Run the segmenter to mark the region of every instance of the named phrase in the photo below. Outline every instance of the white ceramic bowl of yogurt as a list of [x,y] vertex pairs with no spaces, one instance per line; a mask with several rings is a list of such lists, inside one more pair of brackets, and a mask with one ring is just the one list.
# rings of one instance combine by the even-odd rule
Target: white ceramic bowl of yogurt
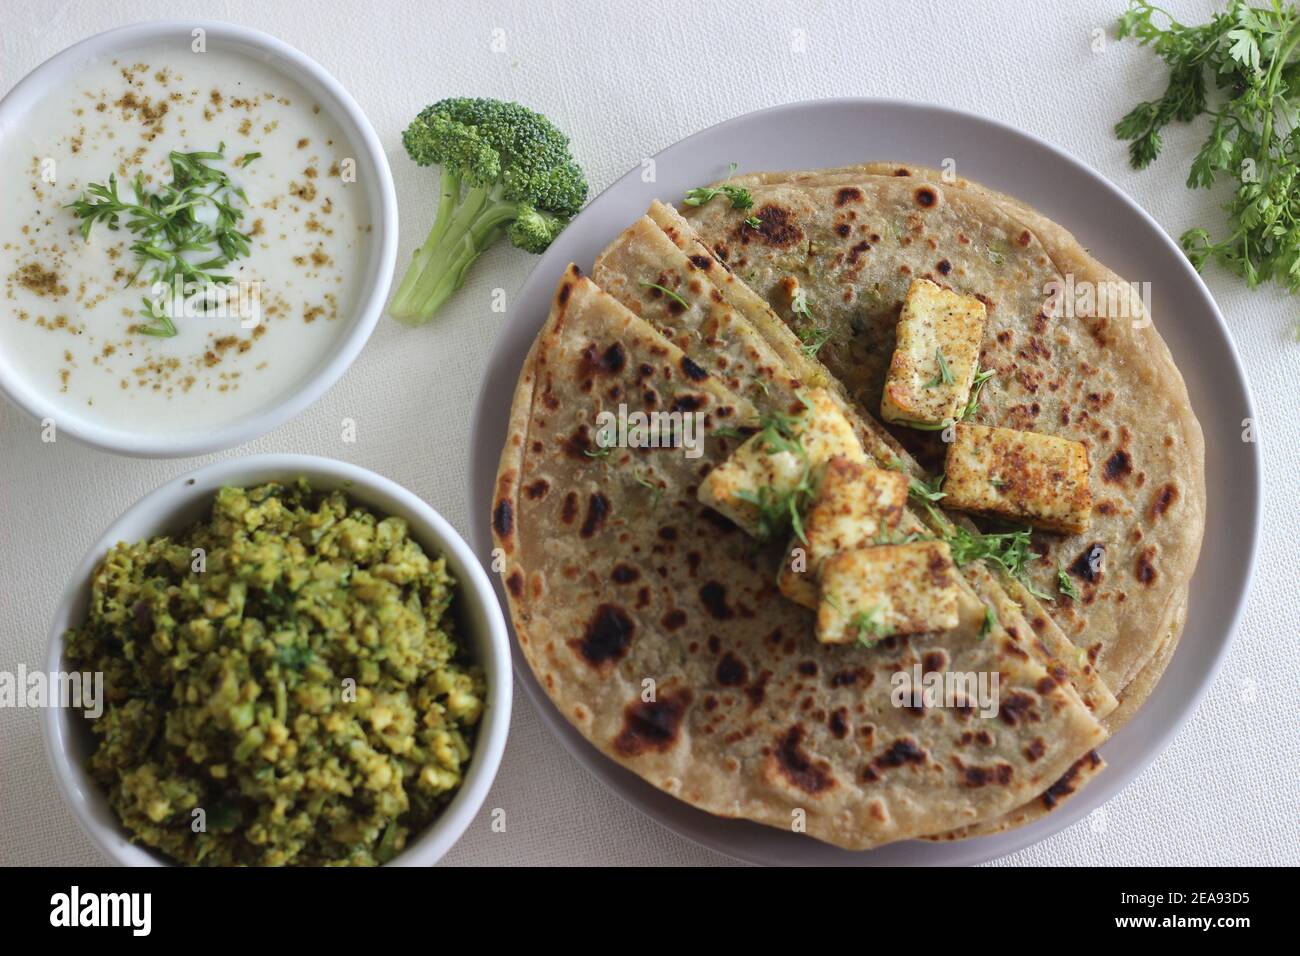
[[[65,631],[85,621],[94,571],[116,542],[132,542],[179,530],[208,516],[216,493],[224,486],[250,487],[270,481],[291,481],[304,476],[315,489],[343,488],[351,499],[380,514],[405,518],[412,537],[430,555],[442,555],[457,586],[452,605],[458,637],[468,643],[467,652],[484,673],[487,690],[483,713],[477,726],[472,755],[459,788],[442,812],[422,831],[412,834],[405,849],[387,865],[428,866],[438,861],[469,827],[487,796],[503,755],[510,721],[513,672],[504,616],[489,577],[469,546],[446,520],[414,493],[367,469],[334,459],[300,455],[268,454],[218,461],[177,477],[145,496],[118,518],[87,552],[71,579],[52,622],[44,665],[46,673],[57,673],[65,668],[63,653]],[[87,721],[75,707],[46,707],[41,710],[42,737],[58,787],[84,832],[112,862],[128,866],[168,865],[169,860],[132,840],[86,768],[96,743]]]
[[[231,447],[263,434],[305,409],[340,377],[364,346],[384,306],[396,256],[397,210],[391,174],[380,140],[356,102],[328,72],[301,52],[262,32],[234,24],[204,21],[159,21],[124,27],[83,40],[43,63],[0,100],[0,172],[8,184],[0,209],[0,392],[43,424],[103,450],[143,457],[193,456]],[[123,214],[116,232],[99,220],[84,238],[72,203],[114,173],[120,198],[133,201],[132,180],[142,173],[147,194],[163,194],[176,180],[170,154],[219,151],[222,158],[208,161],[232,186],[217,196],[241,213],[233,227],[247,238],[248,252],[205,272],[229,281],[186,288],[150,284],[157,264],[131,248],[141,238]],[[160,303],[175,334],[149,335],[146,296]],[[209,261],[222,251],[214,232],[207,244],[177,253],[191,265]],[[194,217],[213,225],[216,205],[205,205]]]

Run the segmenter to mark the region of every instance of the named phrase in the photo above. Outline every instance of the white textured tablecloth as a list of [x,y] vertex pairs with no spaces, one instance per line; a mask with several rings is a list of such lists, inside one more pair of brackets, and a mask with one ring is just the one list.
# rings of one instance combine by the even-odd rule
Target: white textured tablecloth
[[[342,81],[368,113],[392,159],[402,216],[401,264],[433,219],[433,177],[404,158],[399,132],[420,108],[446,95],[483,95],[524,102],[548,114],[570,135],[597,191],[652,153],[708,125],[758,108],[815,97],[876,95],[926,100],[975,111],[1014,124],[1060,145],[1116,182],[1175,236],[1192,225],[1221,222],[1213,197],[1182,188],[1189,160],[1205,133],[1176,128],[1156,169],[1134,174],[1110,127],[1131,104],[1163,88],[1152,54],[1112,38],[1122,0],[1039,2],[706,3],[618,2],[248,2],[0,0],[0,92],[57,51],[95,32],[142,19],[173,17],[227,19],[265,29],[306,52]],[[1300,345],[1296,332],[1300,301],[1266,289],[1251,294],[1234,278],[1212,270],[1207,279],[1230,325],[1257,400],[1267,476],[1263,543],[1251,599],[1223,670],[1206,700],[1163,755],[1099,814],[1002,861],[1015,864],[1300,864],[1300,737],[1297,733],[1300,535]],[[517,289],[536,260],[501,243],[478,262],[465,289],[432,325],[412,332],[384,318],[358,362],[332,390],[296,420],[231,454],[294,451],[344,458],[383,473],[419,493],[464,533],[468,527],[465,480],[470,404],[501,316],[489,308],[491,288]],[[0,671],[40,665],[53,606],[85,549],[121,511],[157,484],[203,461],[137,461],[93,451],[68,440],[42,445],[35,422],[0,402]],[[675,836],[609,793],[553,740],[530,703],[517,693],[512,731],[500,774],[479,818],[446,859],[456,864],[718,864],[727,860]],[[64,807],[45,761],[35,711],[5,708],[0,709],[0,864],[95,864],[103,862]],[[1168,0],[1181,21],[1201,22],[1216,4]],[[487,812],[506,808],[507,832],[492,833]],[[357,442],[341,442],[341,419],[356,419]],[[1102,51],[1093,50],[1098,29],[1106,30]]]

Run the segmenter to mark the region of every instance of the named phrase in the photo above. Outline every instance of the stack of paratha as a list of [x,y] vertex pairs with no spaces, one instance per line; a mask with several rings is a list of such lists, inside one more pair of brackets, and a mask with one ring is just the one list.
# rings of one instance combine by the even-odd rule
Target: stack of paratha
[[[683,217],[658,202],[601,254],[590,279],[569,267],[520,378],[494,500],[493,522],[517,636],[533,670],[558,707],[597,747],[657,786],[708,812],[799,830],[840,846],[860,849],[911,837],[958,838],[1019,826],[1057,805],[1103,766],[1094,748],[1134,711],[1154,685],[1177,640],[1203,523],[1202,445],[1180,377],[1153,327],[1105,312],[1063,317],[1045,292],[1051,281],[1114,281],[1062,230],[1014,201],[966,183],[892,166],[749,177],[752,210],[711,201]],[[994,369],[973,421],[1058,434],[1089,448],[1094,512],[1085,535],[1035,534],[1031,577],[1022,581],[978,560],[962,567],[958,628],[943,633],[889,637],[872,647],[821,645],[814,638],[813,613],[781,596],[774,579],[786,542],[761,545],[697,499],[700,481],[740,446],[747,422],[799,410],[801,388],[830,390],[872,462],[923,477],[943,456],[938,435],[882,427],[876,418],[900,302],[912,278],[923,277],[983,299],[988,310],[981,365]],[[698,458],[677,447],[601,447],[602,412],[619,416],[620,411],[700,413],[705,427]],[[996,715],[974,701],[898,706],[893,690],[919,672],[998,674]],[[971,520],[917,505],[904,516],[900,533],[944,537]],[[815,351],[798,337],[811,314],[825,342]],[[1061,593],[1058,570],[1069,574],[1077,599]]]

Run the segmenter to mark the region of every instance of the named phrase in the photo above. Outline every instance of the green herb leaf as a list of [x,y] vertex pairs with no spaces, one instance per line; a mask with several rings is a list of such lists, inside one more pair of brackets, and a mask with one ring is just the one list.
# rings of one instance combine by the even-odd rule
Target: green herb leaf
[[[124,227],[136,237],[130,247],[137,260],[137,268],[125,285],[133,285],[147,269],[150,284],[175,282],[226,285],[232,281],[230,276],[213,272],[250,253],[250,238],[236,228],[244,212],[231,201],[233,197],[247,203],[243,191],[233,184],[225,172],[208,164],[223,159],[224,144],[216,151],[169,154],[173,181],[151,193],[140,172],[132,180],[133,202],[120,197],[115,174],[110,174],[107,184],[90,183],[77,200],[66,205],[80,221],[80,234],[88,240],[95,225],[101,223],[112,232]],[[150,325],[135,327],[142,334],[165,337],[177,334],[172,319],[150,305]],[[215,217],[201,210],[215,210]],[[195,264],[196,253],[204,257]]]
[[1129,142],[1130,165],[1140,170],[1158,158],[1162,145],[1161,131],[1172,122],[1191,122],[1204,114],[1209,120],[1208,136],[1193,160],[1187,180],[1188,188],[1209,188],[1223,175],[1235,180],[1226,208],[1227,224],[1219,239],[1202,227],[1190,228],[1179,241],[1195,269],[1212,260],[1244,279],[1250,288],[1271,281],[1294,293],[1300,289],[1300,135],[1296,135],[1300,93],[1300,5],[1280,1],[1253,7],[1245,0],[1230,0],[1223,11],[1201,25],[1184,25],[1147,0],[1130,0],[1130,7],[1119,20],[1119,34],[1150,48],[1163,61],[1167,71],[1166,88],[1159,98],[1137,104],[1115,126],[1116,137]]
[[662,498],[663,494],[663,488],[658,484],[650,480],[648,476],[644,475],[639,471],[633,474],[635,481],[652,492],[652,511],[657,509]]
[[161,303],[147,298],[142,298],[145,308],[139,313],[150,320],[150,325],[136,326],[136,330],[143,334],[161,338],[173,337],[179,333],[172,320],[163,309]]
[[[720,194],[730,199],[731,208],[742,211],[749,210],[754,205],[751,193],[743,187],[724,183],[716,187],[699,187],[689,190],[683,203],[692,206],[704,205]],[[745,221],[753,228],[757,228],[762,223],[755,217],[751,217]],[[729,168],[727,179],[734,175],[738,164],[732,163]]]
[[1074,600],[1078,600],[1081,596],[1077,587],[1063,566],[1058,563],[1058,586],[1062,594]]
[[829,326],[819,325],[811,313],[805,297],[801,295],[796,297],[791,310],[797,321],[795,330],[801,341],[801,350],[808,358],[815,358],[820,350],[832,336],[834,330]]
[[984,611],[984,615],[980,630],[978,634],[978,640],[984,640],[992,631],[998,622],[997,618],[991,606],[985,604]]
[[[801,473],[792,488],[779,490],[771,486],[762,486],[753,491],[741,490],[736,493],[738,498],[755,506],[758,520],[757,535],[760,541],[768,541],[791,529],[804,545],[808,543],[802,524],[802,515],[815,493],[811,463],[799,437],[802,430],[803,420],[801,416],[791,415],[779,410],[773,410],[760,417],[758,422],[759,430],[755,440],[770,454],[789,453],[798,457],[802,463]],[[809,400],[801,391],[798,396],[806,409],[810,409]]]
[[928,482],[914,477],[910,479],[909,488],[909,495],[921,501],[936,502],[945,497],[946,493],[940,490],[946,475],[940,474]]
[[645,281],[644,280],[639,283],[643,287],[651,288],[657,290],[677,302],[684,308],[689,308],[688,302],[680,295],[674,291],[656,283]]
[[996,373],[994,369],[983,369],[978,371],[973,380],[969,399],[958,421],[965,421],[971,418],[978,409],[981,393],[985,385]]
[[867,610],[859,610],[853,615],[848,624],[849,628],[856,631],[855,641],[865,648],[873,648],[880,638],[886,635],[881,609],[877,606]]
[[927,383],[923,386],[928,389],[946,385],[953,384],[955,380],[952,374],[945,357],[940,349],[936,348],[935,353],[938,371],[934,379]]
[[1012,577],[1024,585],[1029,592],[1040,599],[1051,600],[1051,596],[1036,588],[1028,579],[1028,566],[1041,557],[1031,549],[1031,531],[1027,528],[1008,532],[983,534],[969,531],[959,525],[954,525],[947,541],[954,561],[960,568],[976,560],[985,560],[1000,566]]

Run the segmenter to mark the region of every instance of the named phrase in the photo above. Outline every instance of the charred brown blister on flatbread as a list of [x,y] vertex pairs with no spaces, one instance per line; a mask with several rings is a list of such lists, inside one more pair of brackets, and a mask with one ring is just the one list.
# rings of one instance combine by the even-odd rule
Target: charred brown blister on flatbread
[[992,784],[1004,786],[1010,783],[1014,774],[1014,768],[1008,763],[999,763],[991,766],[968,766],[963,769],[964,782],[967,787],[977,788]]
[[1150,518],[1154,521],[1162,516],[1177,503],[1179,495],[1177,486],[1170,481],[1161,485],[1154,494],[1149,511]]
[[701,602],[712,617],[721,621],[729,620],[735,616],[735,611],[727,602],[727,586],[715,581],[710,581],[701,587],[698,592]]
[[811,795],[818,795],[838,786],[827,761],[814,758],[803,747],[805,732],[802,726],[796,724],[783,733],[769,752],[768,757],[778,773],[792,786]]
[[656,700],[647,702],[638,699],[627,705],[624,711],[623,726],[613,742],[614,749],[623,756],[630,757],[640,756],[648,752],[665,753],[678,744],[684,716],[694,696],[688,688],[665,688],[660,691]]
[[767,686],[773,675],[771,671],[764,669],[753,683],[744,689],[749,702],[751,710],[760,707],[766,698]]
[[493,514],[493,529],[500,540],[504,543],[510,541],[514,528],[514,519],[513,506],[510,500],[504,498],[498,502]]
[[848,707],[840,707],[833,710],[828,717],[827,725],[833,737],[842,741],[850,733]]
[[1075,792],[1079,776],[1083,771],[1098,767],[1101,763],[1101,759],[1095,750],[1088,753],[1073,764],[1066,773],[1042,794],[1041,801],[1048,809],[1052,809],[1061,801]]
[[1102,476],[1104,481],[1111,483],[1121,482],[1132,473],[1132,462],[1130,454],[1125,450],[1121,448],[1112,453],[1104,463]]
[[595,492],[589,496],[587,512],[580,533],[583,538],[589,538],[596,534],[603,528],[611,510],[610,500],[602,492]]
[[999,703],[998,714],[1003,723],[1014,727],[1025,721],[1039,721],[1040,715],[1036,708],[1034,699],[1025,693],[1013,692]]
[[939,193],[932,187],[927,185],[918,187],[912,195],[917,206],[924,208],[931,208],[937,205],[939,201]]
[[708,372],[688,357],[684,355],[681,360],[681,366],[684,373],[690,380],[698,382],[705,380],[708,376]]
[[1157,577],[1157,572],[1154,561],[1156,551],[1154,547],[1148,546],[1139,553],[1135,563],[1135,577],[1142,585],[1149,587],[1153,585]]
[[614,375],[622,372],[626,366],[626,353],[624,348],[620,343],[616,342],[609,345],[602,351],[598,345],[594,343],[590,344],[583,352],[582,370],[584,374],[593,374],[605,376]]
[[864,196],[862,190],[857,187],[842,187],[836,191],[835,198],[835,207],[842,207],[854,203],[862,203]]
[[715,676],[718,684],[723,686],[736,687],[744,685],[748,678],[748,670],[744,663],[728,650],[718,662],[715,672]]
[[568,642],[570,647],[587,663],[597,669],[607,668],[623,658],[627,654],[635,632],[635,624],[625,610],[617,604],[607,603],[599,605],[581,637]]
[[790,248],[803,240],[805,234],[798,224],[792,211],[786,207],[773,204],[766,204],[752,214],[760,221],[760,225],[756,227],[750,224],[748,220],[744,221],[737,227],[735,235],[743,244],[747,244],[752,240],[758,240],[768,246],[779,248]]
[[622,562],[618,562],[613,568],[611,574],[611,579],[617,584],[624,585],[633,583],[640,578],[641,573],[637,568]]
[[930,760],[927,752],[912,737],[903,737],[895,740],[881,753],[871,761],[863,771],[863,779],[868,782],[876,782],[885,771],[910,765],[915,766],[923,766]]

